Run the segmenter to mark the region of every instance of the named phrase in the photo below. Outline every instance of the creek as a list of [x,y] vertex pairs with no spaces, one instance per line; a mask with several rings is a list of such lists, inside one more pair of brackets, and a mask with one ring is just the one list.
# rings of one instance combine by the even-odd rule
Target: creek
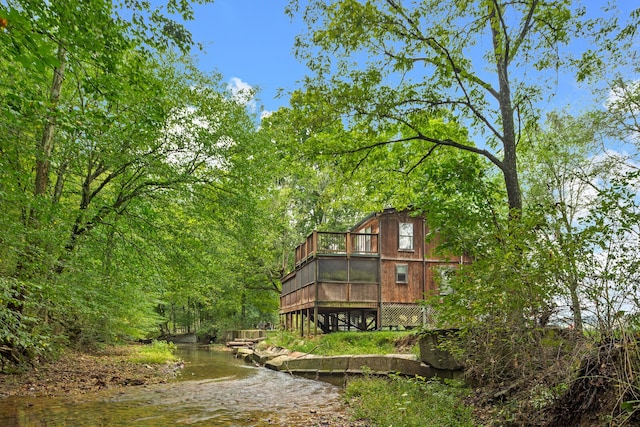
[[319,425],[326,426],[341,425],[345,418],[339,387],[327,383],[296,377],[289,374],[247,365],[227,352],[211,350],[206,347],[180,346],[177,353],[185,362],[185,367],[177,378],[169,383],[150,386],[138,386],[59,398],[35,397],[11,397],[0,401],[0,426],[148,426],[192,425],[205,426],[304,426]]

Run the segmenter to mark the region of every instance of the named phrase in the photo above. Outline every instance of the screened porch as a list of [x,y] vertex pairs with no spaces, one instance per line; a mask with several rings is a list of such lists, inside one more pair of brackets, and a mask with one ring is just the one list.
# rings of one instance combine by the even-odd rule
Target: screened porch
[[354,233],[314,232],[300,245],[296,248],[296,268],[283,278],[280,307],[280,314],[307,312],[309,316],[318,321],[328,323],[329,314],[357,311],[376,312],[380,302],[380,272],[378,235],[371,233]]

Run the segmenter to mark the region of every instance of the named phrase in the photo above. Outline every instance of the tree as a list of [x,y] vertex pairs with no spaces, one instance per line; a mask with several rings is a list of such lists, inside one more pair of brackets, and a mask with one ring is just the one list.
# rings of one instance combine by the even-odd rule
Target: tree
[[527,189],[526,196],[527,212],[538,224],[536,228],[539,239],[536,244],[538,251],[545,252],[550,255],[545,268],[558,288],[563,289],[569,295],[572,323],[576,330],[582,331],[583,325],[582,313],[585,271],[584,262],[590,254],[585,241],[585,233],[579,222],[590,212],[590,206],[597,191],[596,180],[613,164],[603,156],[597,157],[598,147],[596,140],[597,125],[594,121],[594,114],[576,118],[551,112],[548,116],[546,129],[532,137],[523,152],[523,174]]
[[[271,174],[267,181],[271,183],[269,187],[265,189],[273,200],[273,204],[280,209],[279,213],[286,221],[283,230],[283,251],[289,252],[313,230],[343,230],[349,227],[356,221],[380,206],[377,200],[366,196],[364,183],[348,173],[343,173],[343,164],[342,159],[319,155],[314,148],[309,149],[308,141],[310,136],[299,111],[293,108],[282,108],[262,121],[259,133],[266,142],[265,148],[260,151],[260,158],[269,160]],[[291,267],[288,262],[284,262],[283,269]],[[334,136],[339,137],[340,133],[336,132]]]
[[[522,209],[522,200],[517,160],[517,147],[525,130],[535,125],[538,115],[536,103],[548,95],[547,85],[560,65],[559,48],[569,42],[574,21],[569,1],[550,3],[533,0],[520,2],[474,1],[445,2],[434,0],[403,2],[392,0],[365,1],[340,0],[332,2],[311,1],[304,7],[303,15],[310,31],[297,39],[297,54],[316,75],[305,79],[300,102],[307,107],[312,121],[320,121],[326,125],[340,121],[351,131],[358,133],[352,146],[345,151],[361,153],[362,161],[377,147],[417,140],[425,142],[424,155],[428,156],[432,146],[449,146],[484,156],[499,169],[504,181],[509,209],[514,213]],[[453,120],[472,129],[471,140],[482,141],[477,145],[451,135],[435,133],[429,126],[429,118]],[[288,10],[292,15],[301,9],[297,0],[292,0]]]
[[[90,342],[124,336],[138,336],[160,320],[152,310],[172,279],[189,274],[188,265],[173,270],[175,276],[159,274],[163,263],[180,253],[181,246],[170,245],[166,232],[177,224],[158,214],[161,205],[173,199],[187,198],[192,191],[217,191],[230,146],[245,140],[255,127],[244,108],[222,89],[218,77],[200,74],[190,62],[164,50],[162,57],[152,50],[157,40],[162,45],[182,32],[177,26],[163,36],[160,30],[138,19],[134,25],[120,18],[107,2],[49,2],[11,2],[0,14],[9,22],[0,35],[4,77],[0,90],[7,103],[0,109],[0,164],[0,201],[7,208],[1,219],[0,312],[3,322],[0,349],[1,357],[17,361],[45,352],[52,340],[65,337]],[[178,37],[177,46],[187,49],[191,39]],[[159,31],[155,41],[147,38]],[[179,8],[190,8],[184,1]]]
[[[108,73],[116,72],[117,65],[125,52],[131,48],[131,41],[136,40],[138,49],[145,51],[144,43],[164,50],[169,43],[187,52],[192,43],[190,35],[183,26],[165,17],[157,11],[149,11],[149,6],[138,2],[133,9],[132,23],[124,20],[110,2],[95,1],[85,2],[55,2],[50,4],[27,0],[9,1],[2,15],[8,22],[7,38],[10,43],[7,56],[31,71],[35,70],[41,79],[46,80],[47,67],[52,67],[52,79],[48,92],[48,101],[41,138],[36,148],[34,194],[40,197],[48,192],[50,160],[54,147],[54,140],[61,92],[66,73],[70,72],[81,78],[86,73],[86,81],[99,91],[99,82],[89,82],[96,77],[95,72]],[[187,19],[192,13],[188,1],[169,5],[169,11]],[[149,26],[143,17],[145,13],[150,13],[150,19],[154,24],[163,23],[161,27]],[[114,93],[118,88],[111,88]],[[135,35],[133,39],[128,36]]]

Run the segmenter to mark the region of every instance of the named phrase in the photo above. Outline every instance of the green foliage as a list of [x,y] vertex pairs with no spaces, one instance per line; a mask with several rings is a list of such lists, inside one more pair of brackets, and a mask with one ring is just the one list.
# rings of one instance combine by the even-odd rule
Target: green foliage
[[[0,339],[0,346],[12,361],[34,358],[46,350],[40,341],[85,345],[157,335],[160,323],[192,330],[215,317],[232,319],[235,325],[246,325],[272,315],[277,303],[278,252],[270,248],[269,227],[269,200],[260,193],[270,181],[262,182],[255,172],[266,167],[247,161],[266,141],[255,136],[255,119],[226,90],[217,76],[200,73],[189,59],[171,53],[173,46],[185,51],[193,44],[186,29],[146,3],[128,4],[135,9],[124,11],[108,2],[52,2],[10,1],[0,14],[9,24],[0,33],[2,55],[0,95],[9,101],[0,107],[0,204],[7,207],[0,219],[0,276],[3,292],[0,307],[6,326]],[[186,20],[193,17],[190,2],[170,2],[167,11]],[[245,175],[256,181],[237,179]]]
[[640,307],[638,296],[638,280],[640,276],[640,259],[638,255],[640,247],[640,214],[636,190],[640,175],[636,170],[610,178],[608,185],[602,188],[594,202],[594,206],[582,222],[584,228],[582,232],[586,248],[594,255],[585,259],[583,264],[584,272],[585,296],[595,317],[594,327],[606,336],[612,336],[620,329],[624,330],[637,325],[637,318]]
[[374,426],[452,426],[475,426],[471,408],[464,405],[463,399],[467,390],[459,385],[451,383],[442,383],[436,380],[426,381],[422,378],[408,378],[392,375],[387,378],[382,378],[370,376],[349,379],[345,391],[345,398],[347,402],[353,409],[354,418],[364,420]]
[[601,114],[587,114],[577,117],[549,114],[547,129],[533,136],[524,153],[526,164],[523,168],[527,186],[528,215],[536,222],[537,252],[548,254],[544,267],[550,283],[559,290],[560,303],[567,299],[572,314],[560,320],[574,325],[577,330],[582,330],[583,324],[602,330],[616,330],[615,318],[620,311],[633,312],[637,304],[624,295],[635,295],[636,257],[639,231],[635,225],[638,219],[636,189],[638,177],[624,156],[612,152],[600,153],[599,133],[610,131],[609,124],[602,123]]
[[537,410],[542,409],[550,405],[568,390],[568,383],[561,382],[551,387],[547,387],[539,385],[531,389],[529,399],[533,407]]
[[26,288],[35,289],[33,285],[10,278],[0,277],[0,365],[3,369],[6,362],[19,365],[32,360],[55,353],[58,339],[48,325],[42,323],[36,314],[46,309],[40,302],[39,294],[32,291],[27,295],[21,290]]
[[438,250],[454,255],[465,254],[475,258],[487,252],[497,236],[505,231],[508,212],[504,205],[505,196],[497,176],[491,172],[488,165],[476,156],[467,153],[448,150],[442,150],[417,169],[411,184],[414,189],[413,203],[416,210],[424,214],[429,228],[428,238],[434,238],[435,233],[441,235]]
[[435,308],[435,322],[438,327],[459,329],[460,333],[455,340],[446,343],[447,349],[457,355],[468,367],[468,375],[480,382],[498,383],[523,377],[536,370],[545,367],[550,358],[558,357],[560,353],[550,353],[542,343],[544,335],[539,330],[547,325],[555,309],[555,298],[560,292],[547,269],[548,253],[540,250],[535,229],[526,224],[526,218],[522,218],[522,229],[516,229],[512,224],[507,235],[501,235],[493,240],[485,241],[484,251],[480,252],[472,264],[462,266],[449,280],[452,293],[444,296],[434,295],[427,299],[426,303]]
[[[344,230],[372,210],[374,201],[361,197],[362,183],[347,174],[337,173],[342,171],[341,161],[328,153],[320,153],[310,141],[311,131],[305,132],[305,115],[296,109],[282,108],[270,116],[262,120],[260,134],[271,143],[268,153],[262,155],[262,159],[275,156],[273,163],[269,168],[275,173],[270,177],[277,184],[268,190],[272,197],[272,209],[276,208],[283,218],[288,219],[291,226],[282,230],[283,234],[280,238],[289,241],[288,250],[292,249],[313,230],[325,230],[329,231]],[[335,132],[325,129],[329,138],[339,139],[341,135],[338,128]]]
[[441,325],[457,327],[463,325],[471,327],[488,323],[516,327],[532,327],[547,323],[551,300],[557,290],[550,285],[544,266],[547,254],[538,252],[536,244],[537,235],[528,224],[523,223],[521,229],[515,229],[513,224],[508,235],[499,235],[485,242],[484,251],[477,254],[472,264],[461,266],[449,280],[454,293],[444,296],[434,295],[428,299],[428,304],[437,307],[437,319]]
[[136,349],[137,354],[129,359],[133,362],[143,364],[161,364],[177,360],[175,354],[176,348],[175,344],[165,341],[160,341],[154,340],[150,345],[138,346]]
[[[497,4],[479,1],[447,2],[428,0],[406,2],[337,0],[329,3],[319,0],[304,3],[291,0],[289,14],[300,13],[307,24],[307,32],[297,38],[296,53],[315,74],[305,80],[303,90],[292,94],[292,105],[306,121],[300,128],[309,130],[308,144],[324,154],[342,155],[347,154],[357,158],[351,165],[359,165],[378,155],[384,156],[384,146],[392,153],[397,145],[416,144],[419,154],[398,170],[405,171],[430,156],[435,147],[451,147],[483,156],[496,167],[504,181],[509,209],[522,209],[517,166],[517,147],[525,130],[534,127],[538,117],[537,104],[545,99],[545,89],[556,77],[557,68],[565,63],[562,47],[571,40],[580,11],[570,8],[570,1],[557,2],[552,5],[533,1]],[[476,138],[483,141],[483,149],[468,141]],[[460,131],[459,123],[464,123],[469,131]]]

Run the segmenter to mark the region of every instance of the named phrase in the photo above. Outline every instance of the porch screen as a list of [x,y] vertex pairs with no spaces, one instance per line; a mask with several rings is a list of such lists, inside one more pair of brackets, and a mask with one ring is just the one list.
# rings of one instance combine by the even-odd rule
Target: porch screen
[[377,260],[361,259],[351,259],[350,264],[349,281],[353,283],[378,283],[378,264]]
[[327,281],[330,282],[347,282],[348,272],[348,263],[346,259],[322,259],[318,261],[318,281],[323,282]]
[[300,287],[304,286],[315,281],[315,260],[303,267],[299,273],[301,277],[300,283]]
[[283,281],[281,295],[284,295],[294,290],[295,282],[295,278],[292,278],[288,280],[284,282]]

